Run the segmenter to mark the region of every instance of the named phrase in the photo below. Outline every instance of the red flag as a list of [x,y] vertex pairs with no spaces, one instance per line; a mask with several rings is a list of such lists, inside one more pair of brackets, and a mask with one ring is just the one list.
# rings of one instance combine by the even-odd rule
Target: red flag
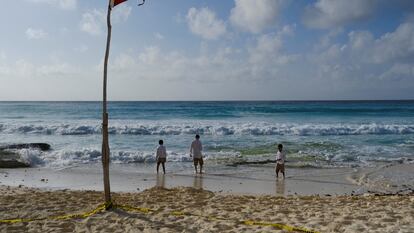
[[128,0],[111,0],[111,8],[115,7],[115,6],[124,2]]

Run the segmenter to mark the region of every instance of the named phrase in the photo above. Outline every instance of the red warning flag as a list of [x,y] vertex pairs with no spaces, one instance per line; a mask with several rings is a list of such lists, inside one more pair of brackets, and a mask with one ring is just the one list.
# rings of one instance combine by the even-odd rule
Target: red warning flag
[[115,7],[115,6],[124,2],[128,0],[111,0],[111,8]]

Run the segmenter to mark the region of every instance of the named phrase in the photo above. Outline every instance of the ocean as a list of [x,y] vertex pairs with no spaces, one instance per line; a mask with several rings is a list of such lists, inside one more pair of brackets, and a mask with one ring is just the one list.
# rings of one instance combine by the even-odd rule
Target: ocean
[[[282,143],[287,153],[287,166],[298,167],[357,167],[370,166],[376,163],[391,162],[412,163],[414,159],[414,101],[258,101],[184,102],[108,102],[111,163],[123,164],[146,163],[150,164],[155,162],[155,151],[159,139],[163,139],[167,149],[169,166],[178,168],[183,164],[190,166],[189,147],[196,134],[200,134],[207,165],[211,167],[218,166],[232,167],[242,164],[268,163],[275,159],[277,144]],[[89,164],[100,163],[102,102],[0,102],[0,144],[45,142],[51,145],[52,150],[44,152],[34,149],[24,149],[16,151],[33,166],[58,168]]]

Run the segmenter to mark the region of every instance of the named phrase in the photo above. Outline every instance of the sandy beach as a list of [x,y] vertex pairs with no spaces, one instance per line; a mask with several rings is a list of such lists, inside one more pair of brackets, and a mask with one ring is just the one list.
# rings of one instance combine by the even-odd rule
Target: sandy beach
[[[243,221],[248,220],[252,221],[285,224],[289,226],[300,227],[319,232],[414,232],[414,195],[392,195],[382,196],[371,194],[356,196],[338,196],[334,197],[306,196],[296,196],[278,197],[266,195],[224,195],[200,189],[182,187],[169,189],[155,187],[139,193],[114,193],[113,198],[116,203],[138,207],[150,208],[155,211],[146,213],[119,209],[102,212],[84,219],[54,220],[45,220],[10,224],[4,223],[0,224],[1,232],[279,232],[286,232],[276,227],[268,226],[245,225]],[[95,191],[71,191],[67,190],[53,191],[47,191],[29,188],[13,188],[2,186],[0,191],[1,219],[24,218],[37,218],[64,215],[70,213],[79,213],[92,210],[102,202],[103,193]],[[189,215],[173,214],[178,211]]]
[[192,1],[116,0],[94,1],[70,0],[23,0],[5,1],[0,14],[2,33],[0,47],[0,233],[59,233],[63,232],[100,233],[199,233],[301,232],[310,233],[335,232],[342,233],[414,233],[414,0],[383,1],[379,0],[264,0]]
[[[271,168],[261,168],[262,176],[250,174],[250,180],[236,174],[230,175],[208,174],[198,175],[185,173],[158,175],[154,174],[153,166],[141,167],[137,172],[135,167],[118,169],[115,165],[111,174],[114,204],[132,207],[149,208],[149,212],[118,208],[108,211],[103,211],[88,217],[63,220],[49,219],[44,218],[84,213],[93,210],[103,202],[100,166],[71,168],[61,170],[35,169],[2,169],[0,177],[1,186],[0,193],[0,219],[42,219],[38,221],[14,223],[0,223],[1,232],[276,232],[285,232],[290,228],[280,229],[281,226],[301,228],[316,232],[414,232],[414,197],[410,175],[413,164],[396,164],[378,168],[358,170],[354,169],[312,169],[288,170],[290,174],[286,180],[275,180],[271,173]],[[275,226],[248,225],[253,223],[280,224]],[[404,177],[407,182],[403,183],[399,177]]]

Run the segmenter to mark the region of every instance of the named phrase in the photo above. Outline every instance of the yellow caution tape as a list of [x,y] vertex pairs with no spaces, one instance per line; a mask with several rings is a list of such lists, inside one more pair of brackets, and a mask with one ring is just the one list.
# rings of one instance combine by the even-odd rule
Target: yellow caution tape
[[181,216],[185,215],[183,212],[179,211],[175,211],[171,212],[172,215],[177,216]]
[[56,220],[64,220],[76,218],[86,218],[88,217],[96,214],[107,209],[107,207],[111,205],[113,203],[105,203],[98,206],[98,207],[91,211],[79,214],[72,214],[61,216],[50,217],[49,219]]
[[[59,216],[52,216],[41,218],[30,218],[26,219],[22,218],[16,219],[7,219],[1,220],[0,218],[0,223],[6,223],[11,224],[16,223],[37,221],[48,220],[66,220],[78,218],[86,218],[104,211],[111,207],[114,209],[121,209],[127,211],[131,211],[140,212],[146,214],[153,212],[159,212],[153,209],[140,207],[136,207],[125,205],[115,204],[111,202],[100,204],[97,208],[90,211],[82,213],[65,215]],[[239,222],[245,225],[254,226],[270,226],[291,232],[292,231],[302,232],[309,233],[319,233],[319,232],[300,227],[296,227],[284,224],[264,222],[247,220]],[[208,220],[215,221],[234,221],[233,219],[229,219],[221,217],[216,217],[208,216],[197,214],[192,214],[187,212],[177,211],[173,211],[169,213],[174,216],[194,216],[207,218]]]
[[113,204],[109,201],[108,203],[104,203],[100,205],[96,208],[90,211],[82,213],[65,215],[61,216],[52,216],[41,218],[32,218],[22,219],[24,218],[16,219],[9,219],[1,220],[0,218],[0,223],[10,223],[10,224],[14,223],[29,222],[47,220],[66,220],[76,218],[86,218],[93,215],[105,210],[110,206]]
[[128,205],[124,205],[114,204],[113,208],[124,209],[122,210],[129,211],[133,211],[145,213],[153,212],[155,210],[150,209],[150,208],[134,207]]
[[32,219],[7,219],[5,220],[0,220],[0,223],[17,223],[24,222],[28,222]]

